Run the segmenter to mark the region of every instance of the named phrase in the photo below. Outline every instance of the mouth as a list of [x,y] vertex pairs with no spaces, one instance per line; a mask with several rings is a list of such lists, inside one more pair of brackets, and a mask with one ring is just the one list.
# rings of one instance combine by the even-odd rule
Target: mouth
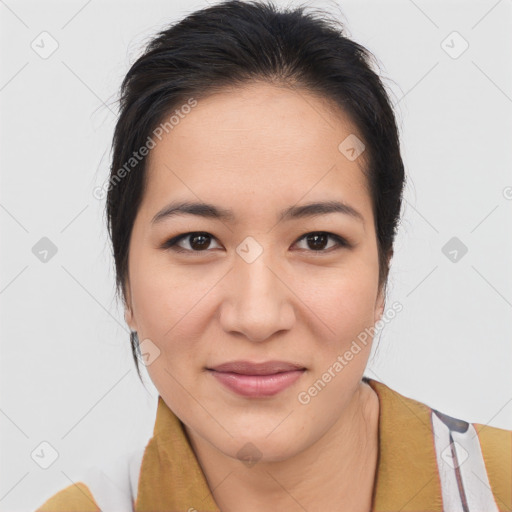
[[230,373],[234,373],[242,375],[250,375],[257,376],[274,375],[280,373],[299,370],[305,370],[305,367],[299,364],[292,363],[281,361],[270,361],[258,363],[254,363],[249,361],[235,361],[224,363],[208,369],[219,372]]
[[259,363],[254,363],[247,361],[235,361],[226,363],[207,369],[214,377],[220,383],[230,390],[240,395],[247,397],[263,397],[276,395],[296,382],[305,373],[306,368],[299,364],[292,363],[281,361],[270,361]]

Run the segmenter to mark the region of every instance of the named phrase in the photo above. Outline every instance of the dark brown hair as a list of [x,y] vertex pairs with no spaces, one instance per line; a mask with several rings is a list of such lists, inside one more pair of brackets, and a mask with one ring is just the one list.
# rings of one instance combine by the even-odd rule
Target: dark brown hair
[[[227,87],[234,87],[253,81],[263,81],[292,88],[301,88],[327,99],[346,113],[357,128],[365,145],[364,172],[367,178],[375,221],[379,259],[379,286],[385,287],[389,271],[389,261],[400,216],[405,178],[399,143],[399,135],[392,106],[379,76],[372,68],[374,57],[368,50],[347,37],[341,23],[324,12],[310,11],[303,6],[280,10],[271,2],[230,0],[196,11],[157,34],[147,45],[144,52],[130,68],[121,85],[119,101],[120,111],[113,138],[111,170],[106,205],[109,235],[111,239],[115,264],[117,293],[126,301],[126,282],[128,275],[128,255],[131,232],[144,193],[146,158],[142,158],[132,170],[125,166],[137,151],[148,143],[148,137],[174,110],[192,97],[197,100]],[[140,378],[137,356],[138,344],[137,333],[131,333],[131,344],[134,361]]]

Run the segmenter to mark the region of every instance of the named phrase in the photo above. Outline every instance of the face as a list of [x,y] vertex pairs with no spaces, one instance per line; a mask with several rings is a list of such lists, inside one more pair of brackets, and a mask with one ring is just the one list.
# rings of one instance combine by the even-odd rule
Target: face
[[[359,132],[340,111],[312,94],[258,83],[203,99],[158,142],[147,158],[147,187],[135,221],[130,242],[126,319],[150,353],[147,370],[161,397],[190,431],[233,459],[248,442],[256,446],[264,460],[284,460],[314,444],[342,417],[360,383],[371,348],[371,338],[364,344],[356,340],[382,315],[383,297],[378,288],[378,252],[371,201],[360,158],[339,149],[341,142]],[[216,366],[237,361],[257,363],[276,361],[296,364],[301,370],[264,377],[250,377],[212,371]],[[208,215],[177,213],[156,217],[170,205],[181,203],[207,203],[230,215],[218,218],[211,209],[203,209]],[[336,202],[350,206],[356,213],[341,211],[297,210],[306,204]],[[290,206],[296,209],[281,217]]]

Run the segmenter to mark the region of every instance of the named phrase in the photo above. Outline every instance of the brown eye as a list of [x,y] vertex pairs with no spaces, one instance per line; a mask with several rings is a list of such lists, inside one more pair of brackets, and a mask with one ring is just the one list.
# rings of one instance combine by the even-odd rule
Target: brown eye
[[[193,232],[179,235],[167,241],[163,244],[162,248],[167,249],[171,249],[177,252],[188,252],[192,253],[203,252],[210,248],[211,243],[215,238],[207,232]],[[182,242],[188,242],[188,247],[182,245],[178,245]]]
[[[330,252],[329,249],[343,247],[350,247],[347,241],[340,237],[331,233],[325,232],[313,232],[305,235],[299,239],[296,243],[300,242],[305,241],[306,245],[306,249],[312,252]],[[335,242],[331,246],[327,247],[329,239],[331,239]]]
[[307,235],[306,240],[309,247],[315,250],[323,250],[328,243],[329,236],[323,233],[318,234],[311,234]]
[[191,246],[193,250],[197,250],[201,251],[202,250],[207,249],[210,244],[211,239],[209,235],[201,234],[194,234],[189,236],[190,246]]

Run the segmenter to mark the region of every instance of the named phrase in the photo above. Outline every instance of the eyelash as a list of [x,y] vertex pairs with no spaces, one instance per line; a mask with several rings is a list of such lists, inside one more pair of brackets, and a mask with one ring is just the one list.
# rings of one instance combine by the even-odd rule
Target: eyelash
[[[215,239],[214,236],[206,232],[188,232],[172,238],[166,241],[161,245],[161,249],[170,249],[178,253],[201,254],[210,251],[207,249],[200,251],[185,249],[177,247],[177,244],[188,237],[195,235],[203,235]],[[345,239],[335,234],[323,231],[314,231],[305,234],[296,240],[295,244],[305,239],[309,235],[326,235],[335,241],[336,245],[327,249],[317,250],[317,251],[305,249],[308,252],[321,255],[332,252],[333,249],[349,248],[353,246]]]

